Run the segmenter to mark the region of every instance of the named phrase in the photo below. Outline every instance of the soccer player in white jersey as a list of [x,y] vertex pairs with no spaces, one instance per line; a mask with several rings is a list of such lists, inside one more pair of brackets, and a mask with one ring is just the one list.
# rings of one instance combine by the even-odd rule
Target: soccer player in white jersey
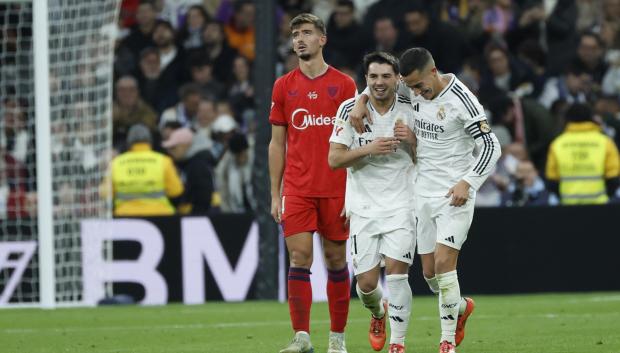
[[[437,69],[431,54],[425,48],[412,48],[403,53],[400,60],[401,85],[400,90],[410,91],[411,103],[415,111],[415,133],[417,140],[417,177],[414,183],[414,205],[418,252],[421,256],[424,277],[432,291],[439,295],[439,313],[442,330],[439,353],[455,353],[455,347],[463,341],[465,322],[475,307],[472,299],[461,297],[456,268],[459,252],[466,238],[473,217],[476,192],[489,175],[501,153],[499,142],[489,127],[484,110],[474,95],[452,74],[442,74]],[[360,118],[367,114],[364,104],[368,96],[366,90],[350,113],[351,123],[358,132],[363,126]]]
[[[414,125],[413,110],[409,99],[396,94],[399,72],[397,59],[386,52],[374,52],[365,56],[363,62],[366,80],[371,95],[367,105],[375,122],[371,127],[366,123],[363,133],[357,133],[347,121],[348,114],[355,102],[354,97],[341,103],[330,141],[328,161],[331,168],[347,168],[347,186],[345,196],[345,205],[350,221],[350,247],[357,284],[356,290],[363,304],[371,313],[369,340],[373,350],[380,351],[386,343],[385,327],[386,317],[390,318],[391,331],[389,353],[403,353],[412,303],[412,294],[408,279],[408,271],[412,261],[415,248],[415,228],[410,200],[402,196],[412,194],[411,174],[413,169],[412,150],[415,139],[412,130]],[[382,301],[383,293],[379,281],[382,262],[386,268],[386,281],[389,292],[388,301]],[[395,129],[409,130],[400,140],[395,136]]]

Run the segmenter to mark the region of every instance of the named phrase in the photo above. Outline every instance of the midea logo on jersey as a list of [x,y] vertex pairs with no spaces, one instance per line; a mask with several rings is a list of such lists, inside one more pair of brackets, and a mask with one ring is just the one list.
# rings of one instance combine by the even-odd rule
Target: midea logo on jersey
[[320,115],[318,116],[309,113],[308,109],[300,108],[295,110],[292,114],[291,119],[291,123],[293,127],[299,130],[304,130],[310,126],[315,126],[332,125],[335,123],[336,117],[332,117]]

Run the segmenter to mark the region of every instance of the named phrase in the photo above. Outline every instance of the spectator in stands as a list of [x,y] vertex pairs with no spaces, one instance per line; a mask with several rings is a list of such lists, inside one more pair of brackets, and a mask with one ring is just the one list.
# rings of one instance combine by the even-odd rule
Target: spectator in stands
[[181,101],[175,106],[169,108],[164,111],[160,119],[159,124],[160,128],[167,123],[173,121],[179,122],[184,127],[190,127],[195,120],[199,105],[202,99],[201,87],[194,83],[187,83],[179,89],[179,96],[181,97]]
[[212,153],[216,161],[219,161],[228,147],[228,143],[230,139],[238,130],[238,125],[233,117],[227,114],[223,114],[218,116],[211,126],[212,136],[214,144],[212,148]]
[[28,108],[26,100],[13,97],[7,96],[2,98],[2,103],[0,107],[1,118],[0,121],[0,133],[2,136],[3,149],[15,159],[21,163],[25,163],[31,158],[34,152],[33,147],[33,132],[27,127],[27,117],[26,113]]
[[523,64],[529,75],[529,79],[533,85],[533,91],[530,96],[533,97],[539,97],[548,78],[546,70],[547,55],[539,42],[531,39],[529,39],[522,42],[517,49],[517,59]]
[[187,11],[184,23],[179,32],[178,38],[179,46],[180,48],[189,49],[200,48],[203,44],[202,32],[206,24],[210,17],[202,5],[192,5]]
[[588,93],[589,84],[592,80],[591,76],[575,65],[569,65],[562,76],[549,78],[546,82],[538,101],[549,110],[555,101],[561,99],[570,104],[575,103],[586,103],[588,99],[587,95]]
[[136,24],[131,28],[130,33],[122,42],[120,46],[130,50],[136,60],[139,58],[141,51],[148,47],[155,46],[152,38],[157,19],[157,12],[154,4],[154,0],[141,0],[136,13]]
[[218,164],[216,170],[216,182],[221,198],[221,211],[228,213],[241,213],[252,212],[255,207],[252,189],[252,175],[253,153],[246,138],[243,134],[236,133],[230,138],[229,147]]
[[152,133],[157,132],[157,114],[149,105],[144,102],[140,96],[137,80],[131,76],[123,76],[116,82],[115,89],[116,93],[113,105],[113,131],[113,144],[119,151],[124,149],[128,130],[132,126],[138,123],[143,124],[149,128]]
[[107,177],[109,181],[105,181],[100,190],[103,197],[108,194],[107,185],[111,181],[115,216],[154,216],[173,215],[176,211],[171,201],[179,197],[183,192],[183,185],[172,161],[169,157],[151,150],[152,137],[148,128],[140,123],[131,127],[127,135],[127,144],[131,148],[126,152],[121,154],[112,160],[110,170]]
[[534,90],[534,88],[532,76],[520,62],[509,53],[508,49],[503,43],[495,42],[490,42],[485,49],[485,63],[481,78],[480,91],[481,96],[488,97],[510,93],[514,93],[520,96],[529,96]]
[[216,80],[213,74],[214,66],[213,68],[213,63],[209,58],[202,55],[193,55],[190,64],[191,77],[192,82],[200,86],[202,96],[212,100],[219,100],[226,97],[226,88],[223,83]]
[[541,206],[549,204],[549,193],[546,191],[544,182],[539,176],[534,164],[530,161],[520,161],[517,165],[515,175],[508,186],[507,190],[502,196],[502,205],[510,207],[531,206]]
[[140,71],[137,77],[139,82],[140,91],[145,102],[155,109],[159,115],[167,108],[178,102],[178,84],[177,79],[162,75],[160,64],[159,51],[153,46],[142,51],[140,57]]
[[233,109],[234,116],[240,119],[245,114],[250,114],[255,104],[254,99],[255,91],[251,79],[250,64],[246,58],[241,56],[235,58],[233,65],[233,73],[234,79],[229,88],[228,93],[228,99]]
[[12,219],[36,217],[36,192],[29,191],[28,172],[22,163],[19,162],[8,153],[2,146],[3,139],[0,135],[0,219]]
[[595,116],[599,117],[605,128],[607,135],[613,138],[617,146],[620,146],[620,100],[618,96],[604,96],[598,97],[594,104],[594,112]]
[[525,145],[530,159],[538,169],[543,168],[547,149],[550,142],[558,133],[555,129],[557,125],[549,111],[532,99],[526,98],[510,97],[506,95],[501,95],[494,99],[487,105],[492,114],[494,124],[500,125],[508,129],[511,137],[511,141]]
[[182,83],[186,80],[187,76],[185,65],[184,51],[178,50],[175,40],[175,31],[173,27],[169,22],[163,21],[158,21],[153,32],[153,40],[159,52],[161,76],[168,78],[167,79],[176,81],[176,83]]
[[234,14],[231,20],[226,24],[225,29],[226,37],[230,46],[235,49],[249,61],[253,61],[255,57],[255,30],[254,26],[255,10],[255,5],[252,1],[246,0],[237,0],[234,4]]
[[231,79],[232,73],[232,65],[234,58],[238,55],[236,50],[230,47],[226,40],[222,24],[216,21],[211,21],[206,24],[202,33],[204,46],[198,50],[202,55],[206,55],[213,62],[214,68],[214,74],[217,80],[221,82],[227,82]]
[[571,106],[566,113],[567,124],[564,132],[553,141],[549,149],[546,168],[546,176],[548,183],[548,189],[558,195],[563,205],[592,204],[604,204],[614,195],[620,183],[619,174],[620,174],[618,149],[612,140],[602,133],[600,126],[593,121],[592,111],[588,105],[578,103]]
[[[353,0],[338,0],[331,16],[327,24],[327,30],[329,34],[329,40],[325,48],[325,54],[329,62],[341,62],[346,66],[354,68],[358,66],[364,50],[368,45],[361,40],[360,35],[362,28],[355,18],[355,6]],[[356,37],[356,41],[351,39]]]
[[193,128],[196,132],[196,136],[200,135],[205,137],[209,142],[209,148],[211,148],[213,144],[212,135],[212,123],[216,120],[217,116],[215,101],[205,99],[200,102],[195,122]]
[[403,48],[399,41],[399,32],[391,18],[387,17],[381,17],[376,20],[373,28],[374,44],[366,50],[366,52],[377,51],[384,51],[397,56]]
[[179,206],[179,210],[180,214],[202,215],[206,214],[210,210],[212,196],[214,189],[212,172],[213,158],[208,148],[202,139],[194,139],[194,135],[191,129],[185,127],[173,131],[168,139],[161,144],[168,152],[175,161],[181,172],[183,180],[185,181],[185,191]]
[[574,59],[573,64],[578,68],[591,75],[594,82],[599,85],[601,84],[604,76],[608,68],[608,64],[604,61],[605,45],[600,35],[593,32],[585,32],[580,35],[575,59]]
[[571,56],[574,51],[576,34],[574,30],[577,19],[577,8],[574,0],[559,0],[555,2],[531,1],[527,2],[519,17],[517,29],[507,34],[507,40],[510,47],[514,50],[524,41],[528,39],[533,39],[539,42],[544,49],[545,47],[547,54],[547,71],[552,75],[556,75],[562,72],[571,61]]
[[458,74],[461,70],[462,64],[462,60],[468,56],[470,51],[463,35],[451,24],[433,20],[427,7],[422,5],[414,5],[404,13],[405,33],[407,37],[407,47],[423,47],[432,52],[437,66],[448,72]]
[[516,27],[517,17],[515,8],[511,0],[498,0],[491,2],[492,4],[484,10],[482,21],[482,26],[485,32],[489,34],[493,38],[497,39],[502,38],[509,31]]
[[606,43],[607,51],[605,55],[605,60],[610,65],[602,81],[602,90],[605,95],[620,95],[620,22],[616,20],[617,21],[604,21],[601,28],[601,36]]

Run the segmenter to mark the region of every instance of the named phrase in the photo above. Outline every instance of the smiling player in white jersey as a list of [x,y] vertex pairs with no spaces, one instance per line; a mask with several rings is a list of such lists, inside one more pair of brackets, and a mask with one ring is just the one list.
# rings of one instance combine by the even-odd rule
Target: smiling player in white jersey
[[[417,177],[414,183],[416,225],[418,252],[421,256],[424,276],[432,291],[439,294],[439,313],[442,331],[439,353],[455,353],[455,348],[464,339],[464,326],[474,307],[473,299],[461,297],[456,268],[458,255],[467,235],[473,217],[476,192],[489,175],[501,153],[499,142],[489,127],[484,110],[474,95],[452,74],[441,74],[437,69],[431,54],[425,48],[413,48],[404,52],[400,59],[401,86],[399,91],[409,91],[411,102],[415,111],[415,133],[417,140]],[[350,113],[351,123],[358,132],[363,128],[361,117],[369,116],[365,104],[369,94],[365,90]]]
[[[411,311],[412,293],[408,281],[408,271],[413,259],[415,247],[415,230],[410,199],[402,196],[412,194],[411,174],[413,169],[412,148],[416,141],[411,130],[414,126],[413,109],[408,98],[402,97],[395,93],[398,80],[398,60],[386,52],[375,52],[365,55],[363,62],[367,84],[370,89],[370,99],[367,104],[374,121],[372,128],[366,124],[363,133],[357,133],[347,121],[347,116],[354,103],[354,98],[345,101],[341,104],[330,140],[329,165],[333,168],[348,168],[345,201],[347,213],[350,217],[350,247],[357,284],[356,290],[364,306],[372,312],[369,334],[369,341],[374,350],[379,351],[384,347],[386,339],[385,329],[386,317],[390,318],[391,335],[389,353],[404,353],[404,343]],[[382,301],[383,293],[379,283],[381,262],[386,266],[386,281],[389,291],[388,301]],[[401,139],[395,138],[395,128],[410,131]]]

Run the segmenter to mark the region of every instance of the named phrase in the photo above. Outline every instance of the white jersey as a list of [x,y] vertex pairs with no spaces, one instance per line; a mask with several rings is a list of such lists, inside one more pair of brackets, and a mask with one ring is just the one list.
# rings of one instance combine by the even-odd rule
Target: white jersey
[[483,107],[465,85],[453,75],[449,74],[451,78],[447,86],[433,100],[427,100],[420,96],[414,96],[409,89],[415,118],[414,129],[417,139],[417,174],[415,182],[415,194],[428,197],[444,197],[450,188],[463,179],[470,184],[472,197],[490,173],[501,153],[499,142],[488,125]]
[[[347,181],[345,199],[347,213],[352,213],[364,217],[384,217],[391,216],[398,210],[411,208],[410,202],[412,193],[412,182],[411,178],[413,166],[409,144],[402,142],[394,152],[386,155],[370,156],[364,157],[355,164],[347,169]],[[413,108],[409,99],[405,97],[397,95],[393,105],[385,115],[380,115],[368,100],[367,106],[372,115],[373,125],[368,124],[365,118],[365,132],[359,135],[347,120],[355,102],[354,98],[344,101],[339,108],[331,137],[330,142],[344,145],[351,149],[357,149],[379,137],[394,137],[393,127],[399,119],[413,130]]]

